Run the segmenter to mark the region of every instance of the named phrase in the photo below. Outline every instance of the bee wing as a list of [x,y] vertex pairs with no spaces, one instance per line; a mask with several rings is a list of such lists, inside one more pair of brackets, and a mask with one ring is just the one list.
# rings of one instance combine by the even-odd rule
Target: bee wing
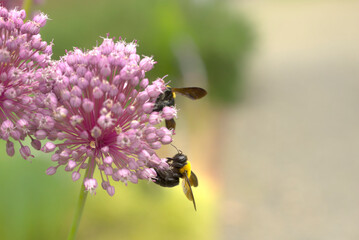
[[190,181],[187,175],[187,171],[185,171],[183,175],[184,175],[184,180],[183,178],[182,184],[183,190],[187,198],[191,201],[193,201],[193,204],[196,211],[196,205],[194,197],[192,190]]
[[179,93],[193,100],[199,99],[203,97],[207,94],[207,91],[205,89],[197,87],[190,87],[186,88],[172,88],[172,91],[178,93]]
[[189,179],[190,185],[196,187],[198,186],[198,179],[196,175],[195,175],[193,171],[191,171],[191,175]]
[[168,129],[175,129],[176,125],[176,123],[174,119],[169,119],[171,120],[165,120],[167,130]]

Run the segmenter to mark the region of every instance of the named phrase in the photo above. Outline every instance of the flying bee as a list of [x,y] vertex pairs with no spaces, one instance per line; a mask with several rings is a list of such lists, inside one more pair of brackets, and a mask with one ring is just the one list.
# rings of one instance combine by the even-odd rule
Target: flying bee
[[182,178],[182,183],[183,191],[187,198],[192,202],[196,211],[196,205],[193,193],[191,186],[196,187],[198,186],[198,180],[196,176],[191,169],[191,163],[187,160],[187,156],[180,152],[175,155],[175,156],[171,158],[167,158],[167,162],[170,168],[165,170],[163,169],[155,169],[157,176],[154,180],[155,183],[163,187],[173,187],[178,185],[180,180],[178,179]]
[[[153,110],[153,111],[158,112],[162,111],[164,107],[171,107],[175,105],[176,92],[187,97],[193,100],[199,99],[203,97],[208,93],[205,89],[197,87],[177,88],[172,88],[169,86],[167,86],[164,92],[160,94],[156,100]],[[169,129],[175,129],[176,125],[176,124],[174,120],[175,119],[165,120],[166,126]]]

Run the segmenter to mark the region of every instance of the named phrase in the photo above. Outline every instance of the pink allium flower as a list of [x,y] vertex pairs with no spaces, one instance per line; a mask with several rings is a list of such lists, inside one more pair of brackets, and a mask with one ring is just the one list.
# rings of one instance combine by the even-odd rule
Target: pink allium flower
[[[42,68],[48,66],[52,52],[51,46],[41,39],[39,34],[40,28],[46,24],[47,17],[43,14],[35,15],[32,21],[28,21],[24,23],[25,15],[25,10],[8,10],[4,7],[0,7],[0,112],[0,138],[7,141],[6,148],[8,155],[14,155],[14,145],[9,139],[19,141],[21,146],[20,153],[25,159],[32,155],[29,147],[23,145],[21,141],[34,130],[30,122],[30,115],[37,112],[37,108],[31,97],[35,94],[38,88],[38,82],[34,80],[38,74],[42,71]],[[33,140],[32,145],[39,150],[41,143],[37,140]]]
[[[47,152],[55,151],[50,159],[58,164],[48,169],[46,174],[53,175],[62,164],[66,171],[71,171],[73,181],[79,180],[82,168],[90,170],[84,182],[86,190],[94,193],[97,186],[97,181],[93,175],[95,168],[100,169],[102,186],[111,196],[115,193],[115,188],[111,185],[111,181],[117,181],[137,183],[139,178],[150,180],[157,175],[153,168],[164,168],[168,167],[165,160],[158,157],[155,151],[165,144],[169,144],[172,140],[172,131],[157,125],[165,119],[157,112],[152,112],[156,100],[166,87],[163,80],[159,79],[150,84],[144,73],[151,70],[155,62],[150,58],[145,57],[141,60],[140,56],[136,53],[136,43],[127,43],[105,38],[101,45],[89,51],[83,51],[79,49],[69,52],[59,61],[52,66],[49,71],[53,81],[48,81],[43,89],[45,94],[37,98],[37,103],[45,108],[51,109],[53,113],[51,119],[43,122],[52,123],[49,128],[40,130],[35,135],[42,139],[47,136],[51,140],[59,139],[61,143],[48,143],[42,147],[42,151]],[[38,114],[40,120],[46,116]]]
[[12,9],[16,7],[21,7],[23,3],[23,0],[1,0],[0,2],[0,6],[5,7],[8,9]]
[[[0,0],[0,6],[5,7],[8,9],[12,9],[16,7],[22,8],[24,1],[22,0]],[[32,0],[33,5],[41,5],[43,4],[45,0]]]

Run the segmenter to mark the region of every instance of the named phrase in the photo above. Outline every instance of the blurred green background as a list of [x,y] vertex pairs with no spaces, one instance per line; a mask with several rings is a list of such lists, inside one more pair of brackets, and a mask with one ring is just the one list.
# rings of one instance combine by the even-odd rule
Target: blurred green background
[[[181,110],[175,145],[189,156],[199,180],[199,187],[194,190],[198,211],[194,212],[193,205],[185,197],[180,186],[172,189],[165,189],[144,181],[137,185],[130,184],[126,187],[122,184],[117,184],[115,197],[110,197],[99,187],[96,197],[89,195],[78,234],[79,239],[217,239],[219,226],[220,187],[221,181],[216,171],[217,163],[209,159],[216,154],[215,149],[209,150],[215,139],[216,133],[211,126],[217,121],[217,115],[226,105],[234,103],[241,98],[243,82],[243,70],[253,42],[253,33],[250,25],[238,10],[232,11],[226,1],[157,0],[147,1],[133,0],[129,1],[109,0],[104,1],[92,0],[65,0],[61,1],[47,0],[41,5],[34,6],[32,10],[41,10],[51,18],[41,32],[43,39],[49,42],[54,40],[53,55],[55,60],[74,47],[89,49],[101,42],[100,36],[121,37],[128,42],[137,40],[139,45],[138,52],[142,55],[153,56],[158,63],[149,74],[151,80],[167,75],[173,87],[198,86],[206,88],[210,95],[198,102],[179,98],[177,102]],[[0,179],[3,195],[0,199],[0,239],[65,239],[72,221],[80,187],[80,181],[73,183],[70,174],[61,169],[53,176],[46,176],[45,170],[52,165],[47,156],[36,152],[31,164],[17,156],[13,158],[6,157],[4,145],[1,149],[3,158],[0,164]],[[161,152],[162,156],[173,156],[177,151],[170,146]],[[196,116],[201,108],[201,118]]]
[[185,83],[182,79],[187,76],[187,72],[194,70],[184,65],[195,64],[191,67],[203,68],[203,76],[197,76],[203,78],[201,85],[208,85],[209,97],[217,102],[231,103],[240,96],[238,86],[242,79],[242,71],[245,66],[244,62],[253,40],[252,32],[249,25],[238,11],[230,12],[230,8],[225,5],[227,1],[159,0],[144,1],[136,0],[131,1],[113,0],[100,1],[92,0],[65,0],[61,1],[46,1],[41,10],[47,13],[51,19],[42,32],[43,38],[49,41],[54,40],[54,57],[56,58],[64,54],[65,49],[71,49],[75,46],[87,49],[92,48],[97,42],[101,42],[100,36],[105,37],[108,32],[111,37],[121,37],[127,41],[137,40],[139,45],[138,52],[144,55],[153,56],[158,63],[150,73],[151,78],[168,75],[168,79],[172,81],[174,85],[181,85]]

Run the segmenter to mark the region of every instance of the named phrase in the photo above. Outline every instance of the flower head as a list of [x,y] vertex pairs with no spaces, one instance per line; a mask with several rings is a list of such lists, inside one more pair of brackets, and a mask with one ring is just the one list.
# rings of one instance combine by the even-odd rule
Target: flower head
[[7,9],[11,9],[16,7],[20,7],[22,4],[23,0],[1,0],[0,2],[0,6],[6,7]]
[[[0,6],[6,7],[8,9],[12,9],[16,7],[20,7],[23,6],[23,2],[25,2],[22,0],[0,0]],[[35,5],[42,5],[44,1],[45,0],[34,0],[31,2]]]
[[[52,111],[52,118],[43,120],[44,126],[39,133],[40,138],[46,137],[62,140],[60,144],[48,143],[41,149],[45,152],[55,151],[51,158],[58,166],[48,168],[48,174],[54,174],[57,168],[64,164],[66,171],[71,171],[73,180],[78,180],[82,169],[89,169],[85,182],[85,188],[91,192],[95,192],[97,182],[93,175],[94,169],[99,168],[101,175],[101,186],[112,196],[115,191],[110,180],[137,183],[139,178],[151,180],[156,172],[151,168],[166,167],[154,151],[171,142],[172,132],[166,128],[157,125],[165,119],[156,112],[152,112],[153,107],[156,100],[166,87],[163,80],[159,79],[150,84],[144,73],[153,67],[154,61],[145,58],[145,64],[136,51],[136,44],[104,38],[102,44],[89,51],[83,51],[79,49],[69,52],[59,61],[51,67],[52,73],[56,73],[49,89],[54,89],[38,97],[38,103],[43,105]],[[45,114],[36,116],[38,120],[45,118]],[[154,115],[157,121],[151,121]]]
[[[38,91],[38,82],[35,81],[36,77],[42,70],[42,68],[47,67],[50,60],[51,52],[51,46],[41,39],[39,34],[40,28],[45,25],[47,17],[41,13],[35,16],[32,21],[23,22],[26,15],[24,10],[8,10],[4,7],[0,7],[0,112],[0,138],[7,141],[7,152],[11,157],[14,153],[13,146],[11,139],[21,143],[20,154],[26,159],[31,156],[30,148],[23,145],[21,141],[34,131],[29,116],[37,112],[37,108],[31,97]],[[36,141],[32,144],[38,147],[38,142]]]

